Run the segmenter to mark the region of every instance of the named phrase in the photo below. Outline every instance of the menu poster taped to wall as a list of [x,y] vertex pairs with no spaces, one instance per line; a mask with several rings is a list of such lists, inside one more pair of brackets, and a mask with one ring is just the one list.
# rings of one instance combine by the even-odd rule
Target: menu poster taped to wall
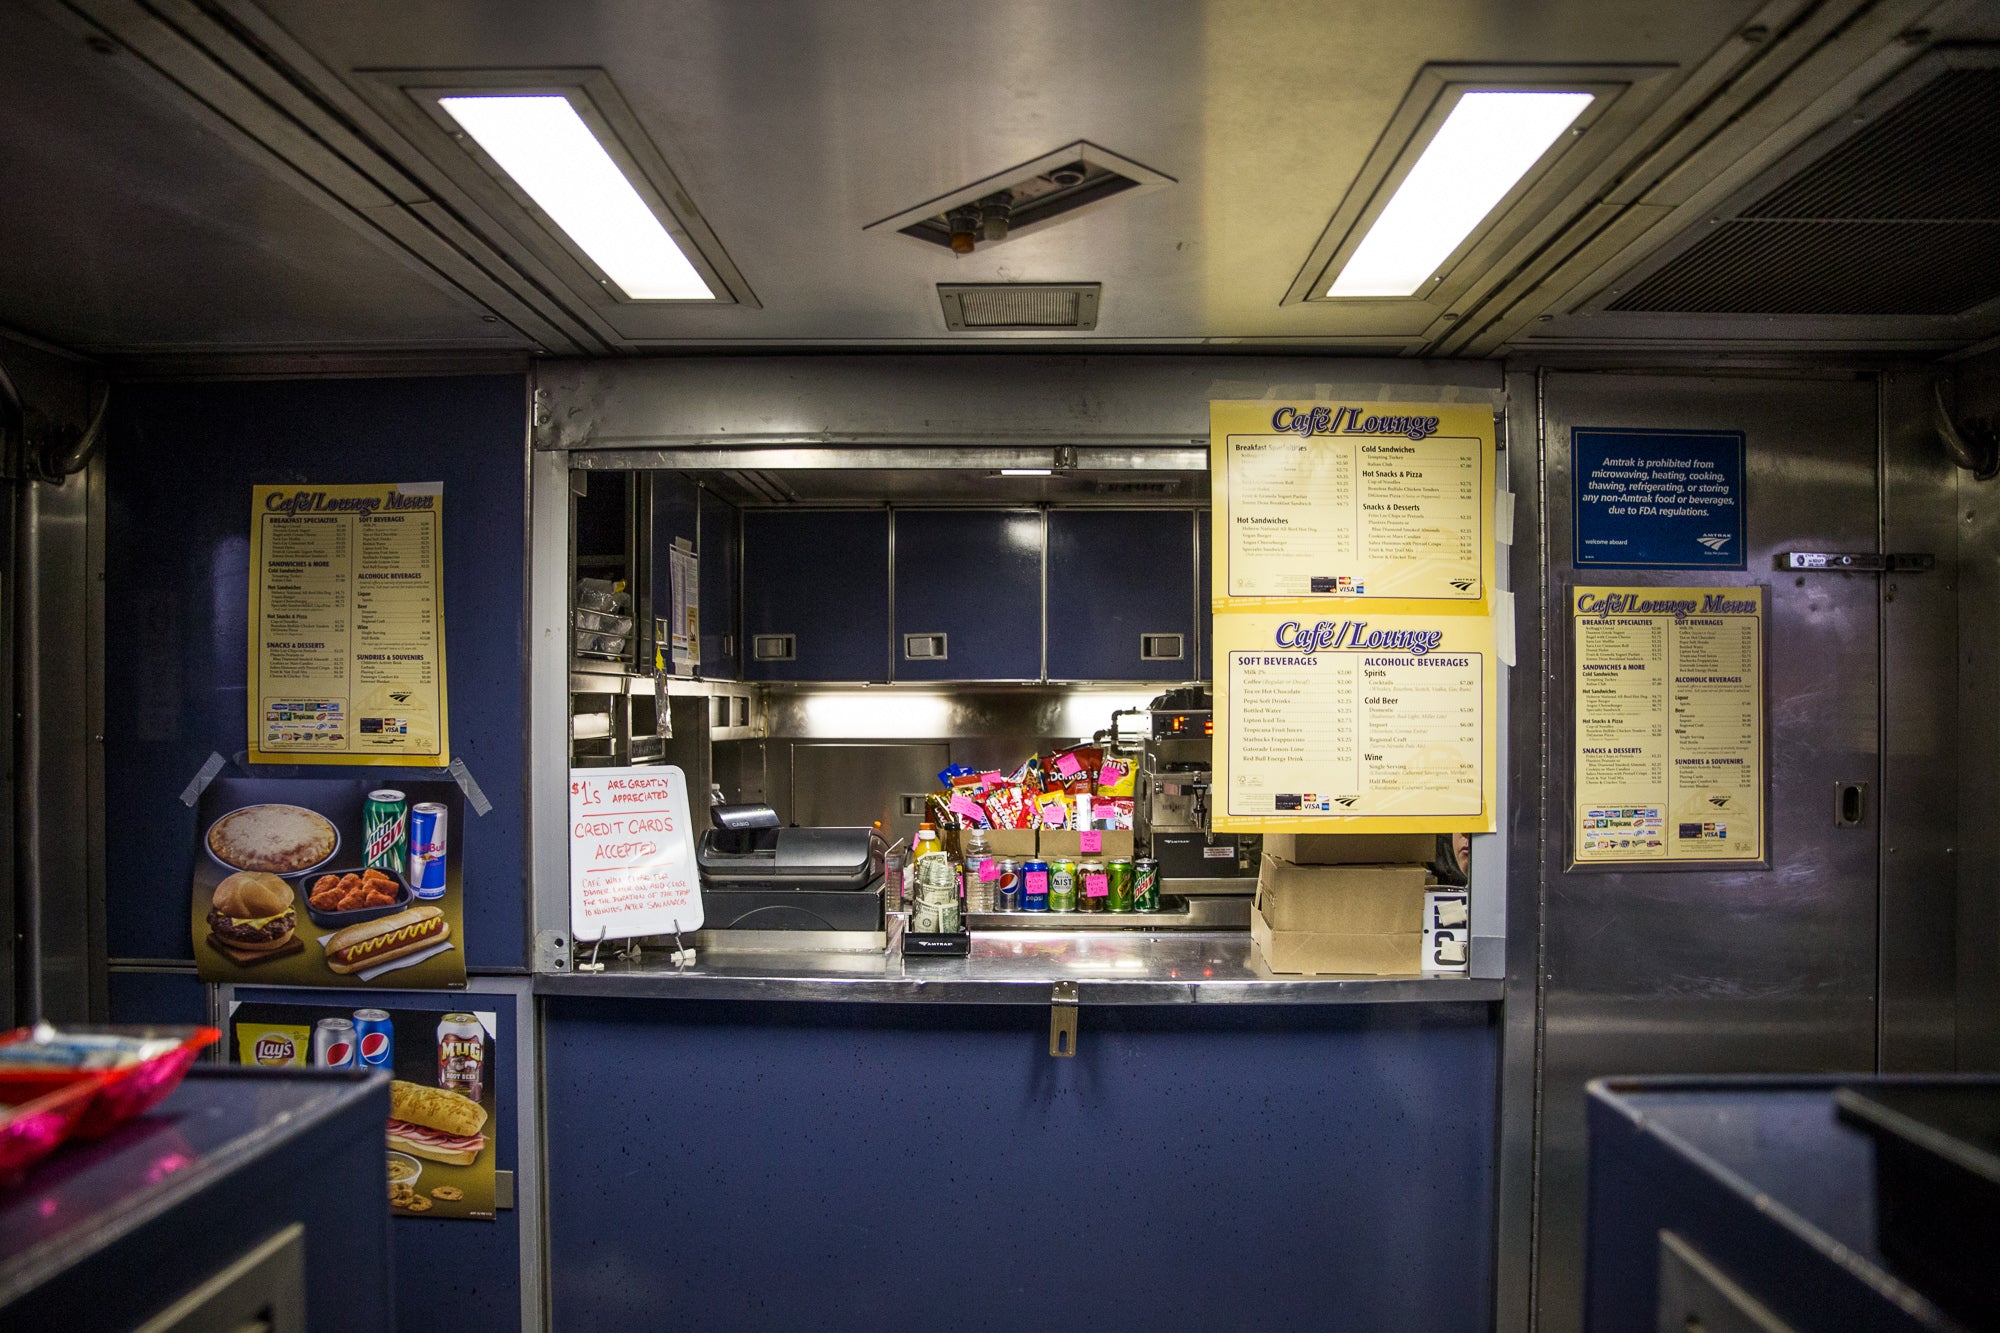
[[1377,615],[1365,612],[1320,615],[1292,610],[1215,613],[1214,827],[1219,831],[1382,832],[1492,832],[1496,826],[1496,736],[1486,720],[1496,715],[1497,671],[1490,619],[1469,614]]
[[249,637],[248,761],[253,763],[446,765],[450,762],[442,596],[442,483],[397,483],[361,485],[255,486],[253,492]]
[[1765,862],[1766,757],[1763,671],[1766,592],[1760,587],[1579,587],[1571,589],[1574,642],[1574,806],[1571,859],[1574,866],[1635,862],[1668,865]]
[[1414,599],[1483,606],[1494,579],[1494,546],[1488,518],[1494,513],[1495,431],[1491,406],[1258,400],[1211,402],[1211,467],[1215,600],[1335,598]]
[[496,1091],[504,1074],[494,1012],[405,1007],[381,1008],[232,1001],[229,1012],[228,1060],[250,1067],[331,1067],[389,1072],[393,1078],[387,1136],[386,1188],[390,1209],[397,1217],[494,1220],[496,1205]]
[[572,769],[570,777],[571,932],[580,948],[603,939],[689,933],[702,927],[704,916],[685,775],[675,765]]

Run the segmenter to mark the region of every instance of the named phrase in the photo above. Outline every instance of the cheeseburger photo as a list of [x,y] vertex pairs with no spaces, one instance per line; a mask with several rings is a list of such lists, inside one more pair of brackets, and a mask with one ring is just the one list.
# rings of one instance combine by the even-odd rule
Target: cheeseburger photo
[[206,921],[217,941],[240,953],[264,953],[282,948],[293,939],[297,922],[293,890],[284,880],[269,872],[245,871],[229,874],[216,886]]

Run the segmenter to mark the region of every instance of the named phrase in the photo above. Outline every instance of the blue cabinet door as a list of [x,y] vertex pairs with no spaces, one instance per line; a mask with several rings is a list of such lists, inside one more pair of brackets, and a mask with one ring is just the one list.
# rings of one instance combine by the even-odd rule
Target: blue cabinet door
[[1198,626],[1199,630],[1196,642],[1191,675],[1202,680],[1211,679],[1213,662],[1212,565],[1211,555],[1212,521],[1211,512],[1204,510],[1195,514],[1195,536],[1198,564],[1198,570],[1195,588]]
[[1187,510],[1053,510],[1048,515],[1048,677],[1052,680],[1188,680],[1201,674],[1194,658],[1195,515]]
[[888,511],[751,510],[743,515],[743,599],[744,677],[751,680],[838,681],[886,681],[889,677],[889,520]]
[[898,680],[1038,681],[1042,670],[1042,588],[1043,518],[1036,510],[896,510],[895,514],[895,604],[894,673]]
[[700,675],[718,679],[741,679],[741,646],[737,624],[740,553],[738,543],[739,509],[705,489],[700,495],[697,549],[700,561]]

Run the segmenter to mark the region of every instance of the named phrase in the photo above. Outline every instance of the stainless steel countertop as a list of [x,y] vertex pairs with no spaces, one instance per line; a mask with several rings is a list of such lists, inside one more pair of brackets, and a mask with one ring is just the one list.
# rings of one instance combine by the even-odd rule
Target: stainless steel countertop
[[846,953],[733,953],[677,970],[662,951],[649,950],[638,963],[608,962],[603,972],[536,975],[533,989],[542,994],[650,998],[981,1004],[1048,1004],[1055,982],[1077,982],[1081,1004],[1306,1004],[1416,1002],[1495,1002],[1502,997],[1502,981],[1445,977],[1279,976],[1268,971],[1244,932],[1013,931],[973,936],[970,957],[948,958]]

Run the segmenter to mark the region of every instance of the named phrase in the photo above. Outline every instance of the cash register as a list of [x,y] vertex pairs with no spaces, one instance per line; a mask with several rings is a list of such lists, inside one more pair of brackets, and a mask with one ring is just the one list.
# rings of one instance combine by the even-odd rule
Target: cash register
[[721,804],[711,807],[712,828],[703,832],[696,848],[706,930],[881,932],[884,928],[883,865],[887,845],[877,830],[870,827],[785,827],[772,807],[762,804]]

